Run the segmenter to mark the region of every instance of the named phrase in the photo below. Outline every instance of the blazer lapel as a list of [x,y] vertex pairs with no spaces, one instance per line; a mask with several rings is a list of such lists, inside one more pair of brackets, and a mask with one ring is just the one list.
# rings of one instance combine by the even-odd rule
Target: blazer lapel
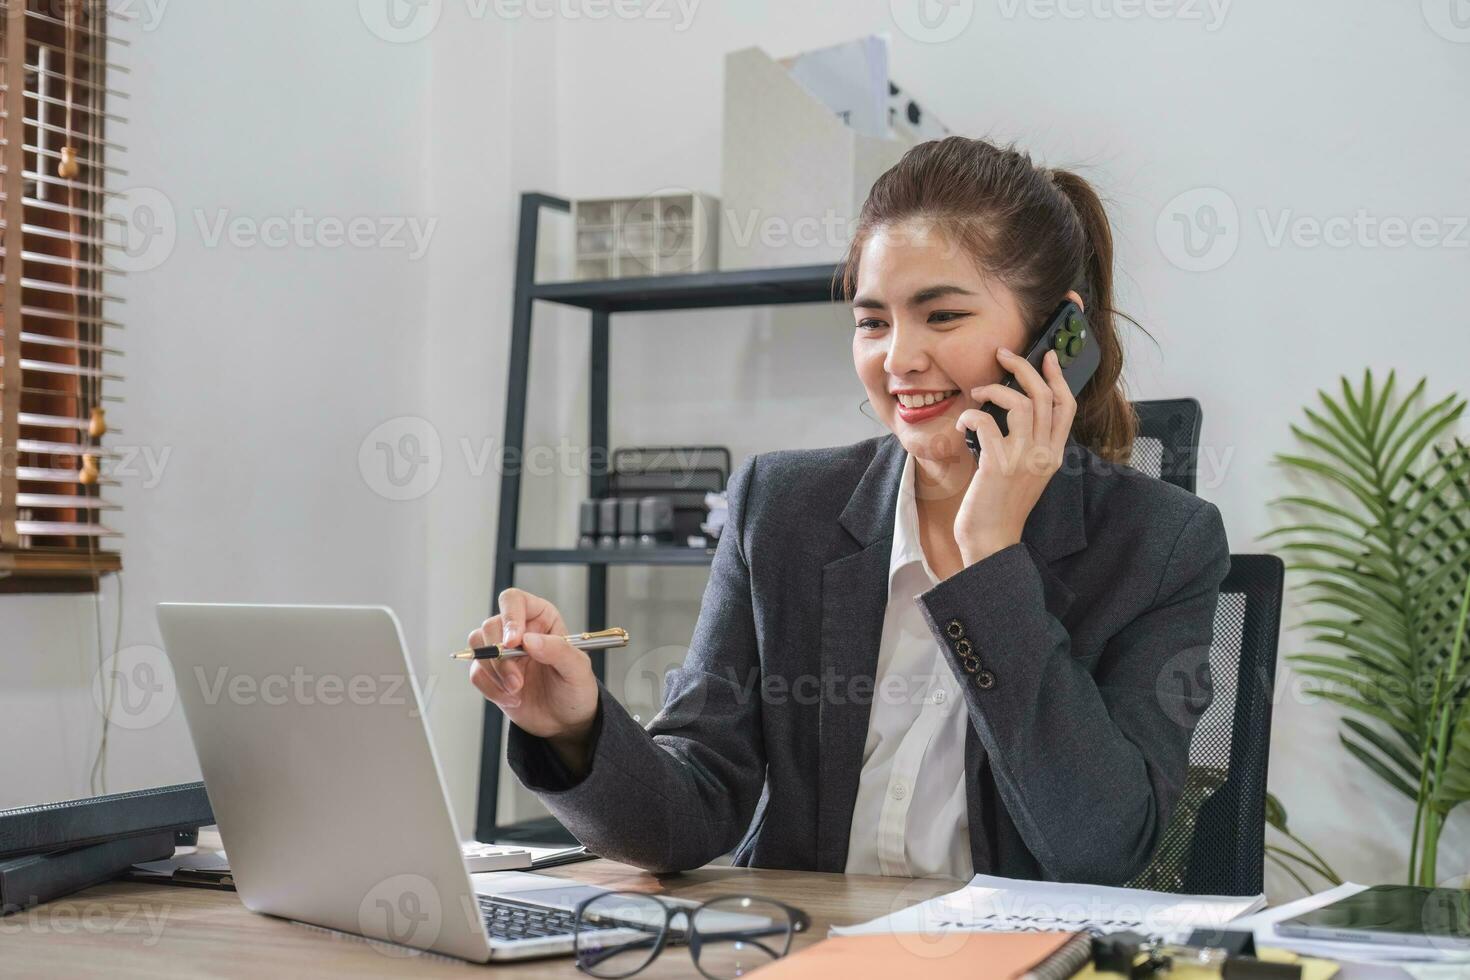
[[1041,577],[1047,610],[1059,620],[1063,618],[1076,597],[1051,566],[1059,560],[1084,549],[1087,543],[1084,520],[1084,475],[1093,457],[1069,434],[1062,464],[1046,486],[1024,525],[1021,540],[1031,552]]
[[[821,695],[819,699],[819,743],[817,870],[842,873],[846,865],[852,818],[862,765],[888,593],[888,573],[894,526],[894,509],[907,452],[892,433],[879,441],[875,453],[838,520],[851,536],[847,552],[823,566],[822,585]],[[1091,457],[1069,436],[1064,463],[1045,488],[1023,528],[1022,541],[1037,560],[1048,610],[1060,620],[1074,601],[1074,594],[1050,564],[1085,548],[1083,475]],[[967,738],[967,774],[973,779],[978,762],[976,740]],[[975,855],[977,871],[989,856],[982,847]],[[971,822],[982,819],[971,797]]]
[[[1062,465],[1047,484],[1023,527],[1022,544],[1030,551],[1042,582],[1045,606],[1051,614],[1061,621],[1075,600],[1075,594],[1052,567],[1053,563],[1084,549],[1087,542],[1084,519],[1085,470],[1095,460],[1069,435]],[[1015,851],[1016,830],[998,797],[998,791],[988,769],[986,756],[973,725],[966,730],[965,771],[972,865],[976,873],[1015,873],[1017,868],[1005,864],[1005,856]]]
[[879,441],[873,457],[838,520],[851,536],[848,553],[824,565],[822,581],[821,696],[819,700],[820,773],[818,780],[817,870],[842,873],[846,865],[851,819],[858,788],[888,593],[888,574],[897,494],[906,454],[896,437],[890,434]]

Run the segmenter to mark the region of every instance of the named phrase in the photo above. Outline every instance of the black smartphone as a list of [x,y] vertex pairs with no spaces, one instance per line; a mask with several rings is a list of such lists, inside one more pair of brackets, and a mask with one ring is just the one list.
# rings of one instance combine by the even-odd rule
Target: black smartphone
[[[1064,378],[1075,398],[1100,365],[1101,353],[1091,334],[1091,328],[1084,314],[1075,302],[1065,299],[1046,321],[1036,340],[1023,356],[1044,378],[1043,359],[1049,350],[1056,350]],[[980,408],[994,418],[1003,436],[1008,434],[1007,410],[990,401]],[[966,443],[977,462],[982,451],[975,430],[965,429]],[[1018,391],[1025,391],[1009,371],[999,383]]]

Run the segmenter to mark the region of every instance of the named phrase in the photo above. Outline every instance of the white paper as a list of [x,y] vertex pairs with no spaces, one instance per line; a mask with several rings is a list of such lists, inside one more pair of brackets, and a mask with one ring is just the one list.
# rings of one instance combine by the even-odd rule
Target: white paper
[[877,138],[886,138],[888,134],[888,60],[886,39],[875,35],[858,40],[796,55],[783,61],[793,79],[828,107],[856,132]]
[[929,935],[969,931],[1090,931],[1096,934],[1120,931],[1133,931],[1171,941],[1180,941],[1196,928],[1220,928],[1240,916],[1263,907],[1265,895],[1250,897],[1192,896],[1132,889],[1033,881],[977,875],[964,888],[857,926],[834,928],[830,932],[840,935],[891,932],[919,933]]

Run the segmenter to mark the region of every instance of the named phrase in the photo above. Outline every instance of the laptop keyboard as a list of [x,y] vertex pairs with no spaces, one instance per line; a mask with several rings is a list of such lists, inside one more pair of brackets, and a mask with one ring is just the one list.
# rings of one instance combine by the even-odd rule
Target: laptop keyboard
[[575,914],[566,911],[512,902],[505,899],[477,896],[481,914],[492,940],[508,941],[549,937],[572,937],[575,923]]

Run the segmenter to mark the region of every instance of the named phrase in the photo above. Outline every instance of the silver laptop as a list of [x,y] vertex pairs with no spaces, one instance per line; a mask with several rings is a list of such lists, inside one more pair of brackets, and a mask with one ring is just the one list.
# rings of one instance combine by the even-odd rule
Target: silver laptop
[[426,949],[475,962],[571,953],[572,912],[578,901],[606,890],[521,871],[469,874],[423,714],[423,705],[395,615],[387,608],[188,604],[163,603],[157,607],[161,633],[238,893],[246,908],[378,940],[385,951],[406,954]]

